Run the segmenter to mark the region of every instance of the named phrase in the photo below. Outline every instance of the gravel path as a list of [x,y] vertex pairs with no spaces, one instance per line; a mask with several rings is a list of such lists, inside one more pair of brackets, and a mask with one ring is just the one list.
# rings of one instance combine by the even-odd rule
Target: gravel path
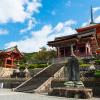
[[[63,97],[62,97],[48,96],[44,94],[45,95],[37,94],[32,94],[26,93],[14,92],[10,91],[12,90],[4,89],[0,89],[0,100],[76,100],[76,99],[70,98],[71,99]],[[92,98],[90,99],[78,99],[79,100],[100,100],[100,98]]]

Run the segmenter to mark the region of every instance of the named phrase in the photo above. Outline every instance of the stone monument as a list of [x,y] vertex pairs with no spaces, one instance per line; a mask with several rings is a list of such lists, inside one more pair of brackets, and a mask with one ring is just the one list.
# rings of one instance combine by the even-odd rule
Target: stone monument
[[79,67],[79,63],[77,58],[74,56],[72,56],[68,58],[68,61],[65,65],[65,76],[66,80],[64,84],[64,87],[53,87],[49,93],[47,94],[53,95],[64,96],[70,98],[70,97],[73,98],[91,98],[93,94],[92,93],[92,89],[85,88],[85,87],[82,81],[80,81]]
[[[71,56],[70,58],[69,56],[68,62],[69,63],[65,64],[65,75],[66,73],[68,78],[67,81],[63,84],[67,87],[84,87],[84,85],[80,80],[79,68],[79,64],[78,60],[75,56]],[[66,78],[66,75],[65,76]]]

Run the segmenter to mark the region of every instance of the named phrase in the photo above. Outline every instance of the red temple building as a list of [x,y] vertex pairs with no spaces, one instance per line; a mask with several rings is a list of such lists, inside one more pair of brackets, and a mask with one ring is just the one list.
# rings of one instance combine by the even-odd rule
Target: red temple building
[[16,68],[16,66],[15,62],[18,62],[23,56],[23,54],[18,50],[17,46],[16,46],[3,50],[0,51],[0,58],[1,66],[7,68]]
[[100,46],[100,24],[97,24],[93,22],[92,8],[91,11],[91,20],[90,24],[84,27],[77,29],[76,28],[77,34],[70,35],[61,37],[54,38],[56,39],[53,41],[49,41],[48,44],[49,46],[56,47],[57,51],[58,58],[59,57],[63,57],[74,56],[72,55],[80,57],[92,56],[92,55],[100,53],[100,48],[99,50]]

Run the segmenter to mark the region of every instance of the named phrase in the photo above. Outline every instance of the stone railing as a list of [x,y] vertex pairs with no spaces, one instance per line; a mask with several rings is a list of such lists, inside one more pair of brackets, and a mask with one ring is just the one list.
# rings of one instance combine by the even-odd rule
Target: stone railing
[[51,77],[46,81],[39,87],[35,90],[33,91],[36,93],[44,93],[50,91],[51,86],[51,82],[53,78],[54,77]]
[[64,76],[64,67],[61,68],[61,69],[54,74],[54,79],[57,78],[63,78]]

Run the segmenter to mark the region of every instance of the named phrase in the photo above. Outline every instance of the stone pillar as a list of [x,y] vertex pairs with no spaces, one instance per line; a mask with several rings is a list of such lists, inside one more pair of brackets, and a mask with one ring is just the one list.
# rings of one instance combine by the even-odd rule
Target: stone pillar
[[6,69],[7,59],[8,58],[5,58],[4,61],[4,66]]
[[87,56],[88,54],[91,55],[92,54],[90,44],[88,41],[85,45],[85,51]]
[[87,55],[87,49],[85,44],[85,55]]
[[75,51],[76,56],[79,56],[79,50],[77,44],[76,47],[76,53]]
[[12,69],[14,65],[14,60],[12,58],[11,60],[11,65]]
[[59,59],[60,57],[60,49],[61,48],[57,47],[57,53]]
[[73,44],[71,44],[71,56],[75,56],[73,49]]
[[66,51],[64,46],[64,58],[66,56],[65,53]]

